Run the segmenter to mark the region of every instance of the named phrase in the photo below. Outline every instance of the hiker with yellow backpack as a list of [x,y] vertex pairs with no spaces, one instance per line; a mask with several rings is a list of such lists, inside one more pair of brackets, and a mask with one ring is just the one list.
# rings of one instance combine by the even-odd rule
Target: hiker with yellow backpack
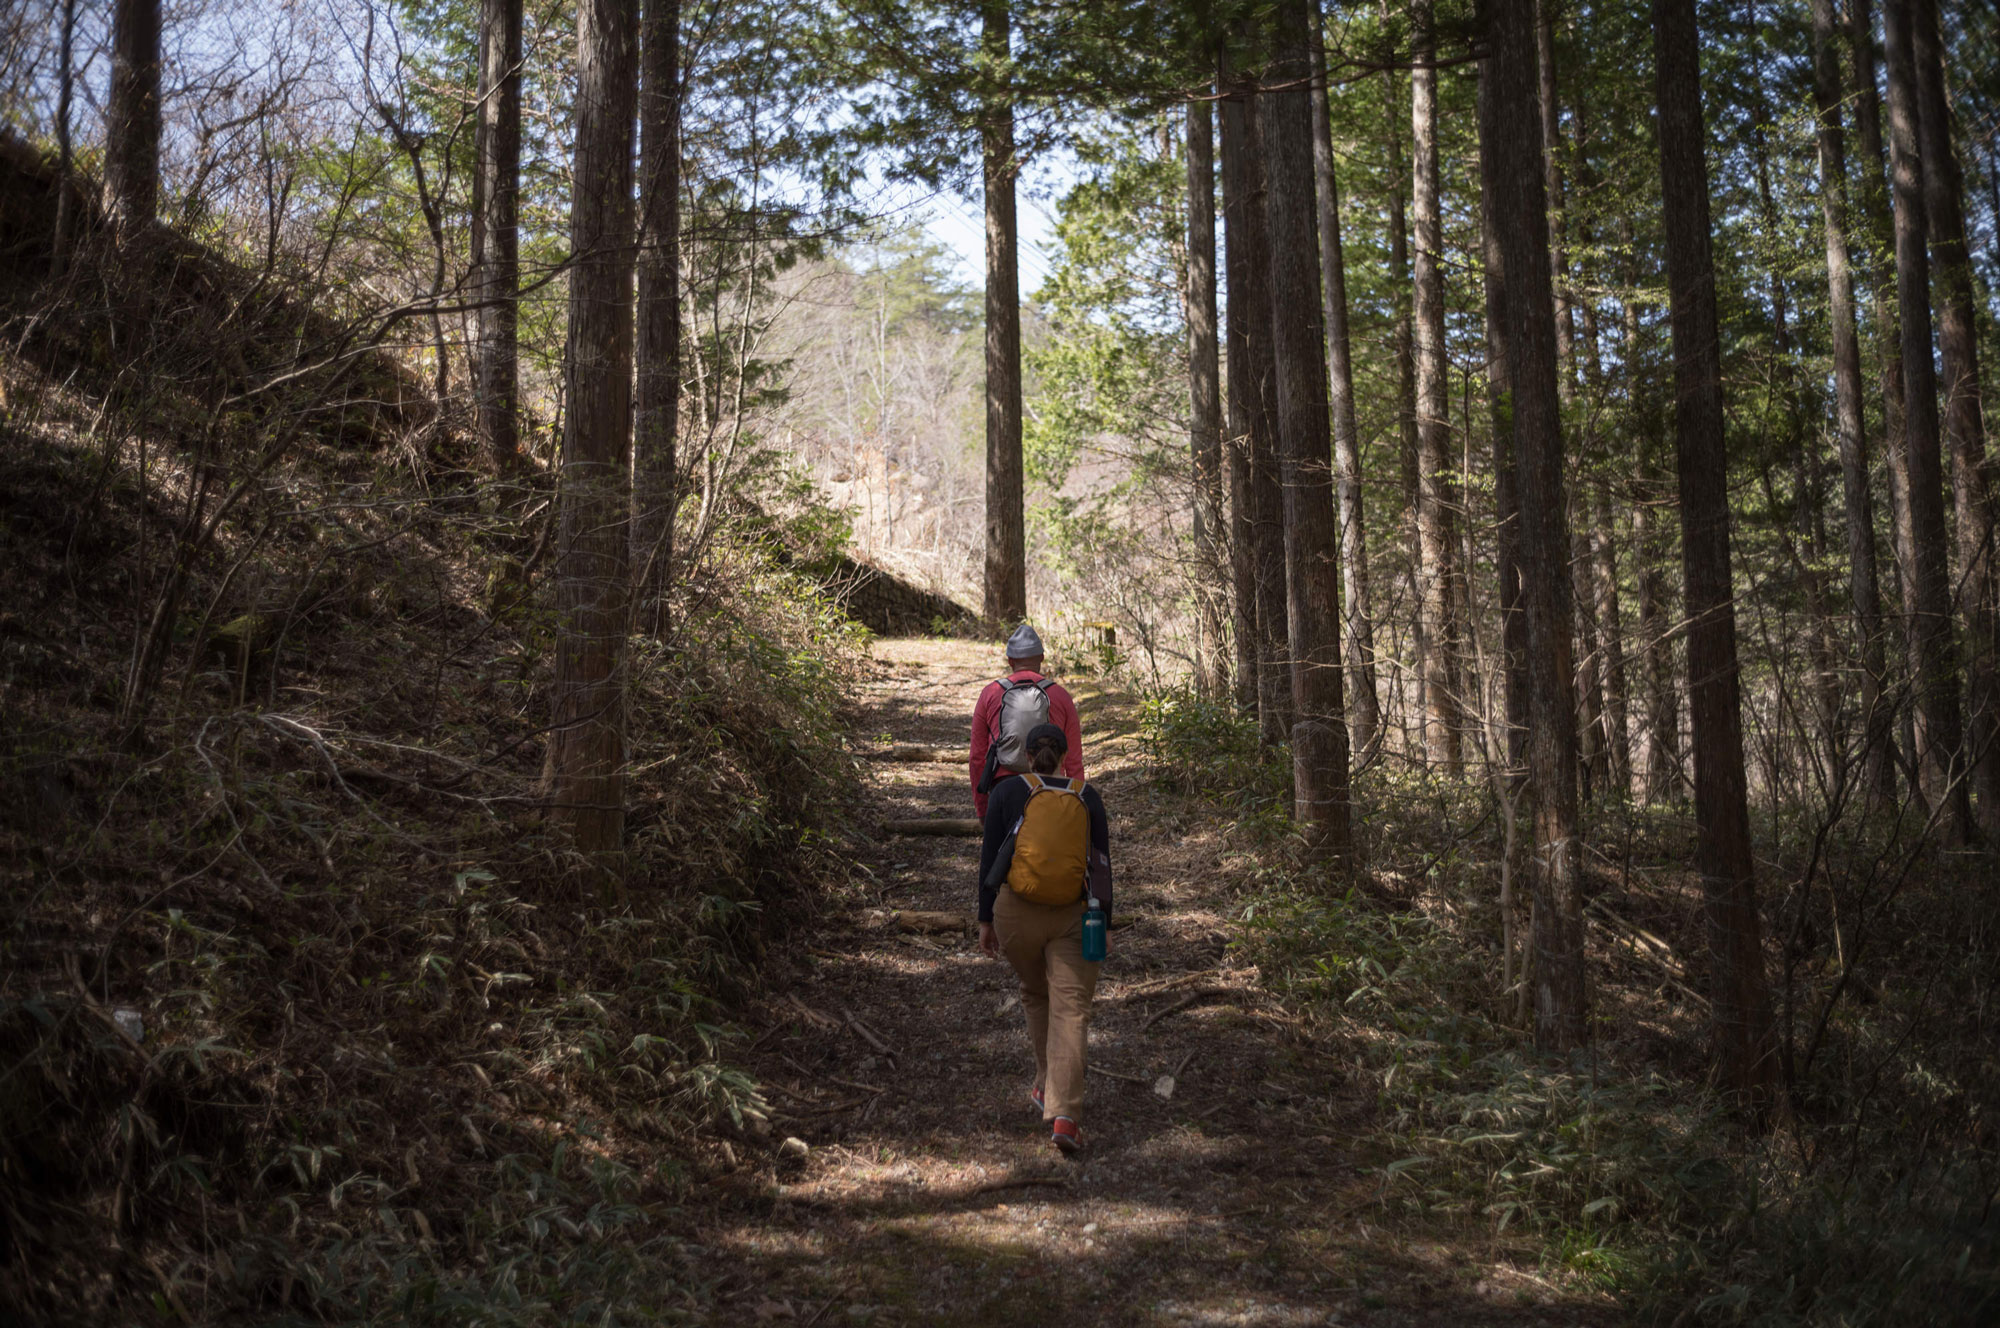
[[1059,1151],[1073,1154],[1081,1144],[1079,1124],[1084,1095],[1088,1024],[1100,963],[1108,953],[1112,886],[1107,815],[1099,792],[1081,779],[1057,775],[1069,744],[1061,726],[1044,722],[1027,732],[1025,746],[1029,770],[994,786],[985,819],[979,879],[979,944],[989,956],[1004,956],[1018,976],[1037,1068],[1031,1098]]

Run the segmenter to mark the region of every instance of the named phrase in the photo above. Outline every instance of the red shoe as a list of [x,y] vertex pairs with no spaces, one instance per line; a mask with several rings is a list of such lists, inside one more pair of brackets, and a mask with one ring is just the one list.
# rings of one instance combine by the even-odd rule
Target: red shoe
[[1057,1116],[1052,1123],[1052,1142],[1057,1149],[1066,1155],[1073,1154],[1081,1147],[1080,1133],[1077,1125],[1071,1118],[1064,1116]]
[[1030,1099],[1038,1118],[1043,1117],[1045,1106],[1044,1091],[1040,1086],[1031,1090]]

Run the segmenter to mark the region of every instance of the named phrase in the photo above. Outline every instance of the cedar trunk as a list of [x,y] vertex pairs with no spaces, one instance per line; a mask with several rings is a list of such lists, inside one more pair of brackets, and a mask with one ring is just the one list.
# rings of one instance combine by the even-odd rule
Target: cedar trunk
[[1654,0],[1656,88],[1674,360],[1675,411],[1695,775],[1696,865],[1703,881],[1708,935],[1714,1049],[1723,1083],[1758,1115],[1770,1105],[1777,1088],[1770,1000],[1764,972],[1744,772],[1731,575],[1724,410],[1694,0]]
[[1403,715],[1403,750],[1406,757],[1420,765],[1425,758],[1423,741],[1429,647],[1425,618],[1420,609],[1425,571],[1418,521],[1420,481],[1409,256],[1405,200],[1399,183],[1404,177],[1400,137],[1397,131],[1398,105],[1395,71],[1384,71],[1387,106],[1390,251],[1389,287],[1397,303],[1393,339],[1398,384],[1399,470],[1404,506],[1402,516],[1409,602],[1412,606],[1412,675],[1415,681],[1416,738],[1413,742],[1407,715],[1412,702],[1408,686],[1399,679],[1396,696]]
[[1309,848],[1338,863],[1349,857],[1349,750],[1344,701],[1339,548],[1330,436],[1313,167],[1309,0],[1283,0],[1276,13],[1274,73],[1278,87],[1265,98],[1263,140],[1267,165],[1274,360],[1283,484],[1283,510],[1292,695],[1297,719],[1291,730],[1296,818]]
[[1460,634],[1454,621],[1456,554],[1454,515],[1457,499],[1453,486],[1445,337],[1442,236],[1436,120],[1437,80],[1431,0],[1412,0],[1413,33],[1412,112],[1414,228],[1414,356],[1418,450],[1417,519],[1422,562],[1421,611],[1430,648],[1425,679],[1425,744],[1428,761],[1454,776],[1463,770],[1459,670]]
[[1828,273],[1837,445],[1842,477],[1851,599],[1856,625],[1864,741],[1863,795],[1871,800],[1893,795],[1889,747],[1891,717],[1882,697],[1886,667],[1864,407],[1860,352],[1848,236],[1845,149],[1840,109],[1842,82],[1833,0],[1810,0],[1814,47],[1814,89],[1822,219]]
[[671,573],[677,501],[681,321],[680,316],[680,128],[682,97],[680,63],[680,0],[648,0],[642,46],[640,223],[637,280],[637,389],[633,462],[634,503],[631,552],[636,600],[635,625],[658,636],[665,630],[666,591]]
[[1261,671],[1255,523],[1256,491],[1252,470],[1258,386],[1250,368],[1252,318],[1249,311],[1245,165],[1245,110],[1235,95],[1225,60],[1219,65],[1217,87],[1227,95],[1220,105],[1222,163],[1221,176],[1226,226],[1224,256],[1226,280],[1226,395],[1230,505],[1230,567],[1232,591],[1232,621],[1236,666],[1233,697],[1240,714],[1258,716]]
[[1935,0],[1913,0],[1911,18],[1919,142],[1936,302],[1944,434],[1949,446],[1958,561],[1953,582],[1967,639],[1968,702],[1967,713],[1968,765],[1982,833],[1989,839],[2000,837],[2000,691],[1995,636],[1994,516],[1988,482],[1978,345],[1978,315],[1964,215],[1962,175],[1952,138],[1950,113],[1945,96],[1944,54]]
[[1917,751],[1926,791],[1949,841],[1961,842],[1970,834],[1971,820],[1961,741],[1958,652],[1951,603],[1944,508],[1936,370],[1933,362],[1926,202],[1920,153],[1911,0],[1892,0],[1885,8],[1898,310],[1905,393],[1903,525],[1909,553],[1904,589],[1908,645],[1917,698]]
[[627,553],[633,362],[633,170],[638,44],[637,10],[616,0],[583,0],[578,9],[575,165],[571,209],[570,327],[565,360],[567,415],[562,451],[560,540],[556,567],[558,613],[554,714],[548,755],[555,815],[569,826],[577,848],[594,862],[605,894],[616,893],[624,817],[625,667],[629,588]]
[[1548,220],[1540,157],[1533,12],[1523,3],[1492,3],[1486,9],[1492,101],[1481,121],[1481,168],[1490,203],[1504,298],[1508,413],[1513,424],[1520,517],[1520,557],[1528,635],[1528,790],[1532,803],[1533,983],[1536,1045],[1544,1051],[1563,1051],[1581,1044],[1587,1033],[1581,909],[1582,861],[1576,790],[1576,742],[1568,555],[1554,299],[1550,277]]
[[1282,499],[1279,475],[1271,305],[1271,272],[1258,99],[1254,82],[1238,82],[1223,108],[1223,167],[1230,319],[1230,393],[1232,416],[1242,406],[1238,431],[1246,450],[1246,509],[1256,628],[1256,700],[1261,740],[1271,746],[1287,741],[1293,721],[1289,655]]
[[1228,678],[1223,617],[1228,594],[1222,532],[1222,430],[1216,291],[1213,140],[1211,103],[1199,98],[1187,107],[1188,224],[1187,259],[1183,304],[1188,333],[1193,530],[1197,557],[1197,684],[1204,695],[1218,697],[1226,693]]
[[[987,471],[986,478],[986,537],[983,614],[990,626],[1003,627],[1026,618],[1022,400],[1016,206],[1015,191],[1017,174],[1011,94],[1004,89],[991,92],[981,120],[985,211],[985,378]],[[1011,52],[1010,15],[1005,3],[989,1],[982,6],[982,50],[988,60],[1004,66]]]
[[[1527,625],[1523,604],[1519,552],[1520,521],[1507,342],[1504,267],[1493,210],[1494,190],[1482,183],[1481,198],[1485,306],[1484,313],[1495,508],[1495,554],[1498,610],[1501,618],[1501,675],[1505,737],[1502,749],[1509,788],[1517,787],[1523,777],[1528,726]],[[1478,98],[1483,156],[1497,129],[1490,123],[1495,111],[1491,61],[1480,64]]]
[[1311,7],[1315,38],[1312,42],[1314,159],[1327,365],[1346,618],[1346,658],[1350,693],[1351,752],[1355,759],[1367,761],[1379,740],[1381,721],[1374,660],[1373,615],[1370,592],[1360,456],[1353,381],[1349,319],[1337,178],[1333,157],[1320,7],[1318,0]]
[[472,231],[472,286],[478,303],[471,371],[475,396],[475,426],[479,443],[499,474],[511,473],[519,461],[517,311],[521,120],[522,0],[483,0],[480,12],[480,68],[478,117],[475,132],[474,213]]

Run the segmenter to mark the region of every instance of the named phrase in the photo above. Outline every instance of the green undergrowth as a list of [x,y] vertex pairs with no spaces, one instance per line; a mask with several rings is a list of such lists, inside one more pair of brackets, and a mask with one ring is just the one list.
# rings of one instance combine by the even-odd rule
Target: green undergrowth
[[[192,470],[171,436],[114,446],[89,430],[98,399],[8,361],[14,407],[0,426],[0,555],[11,607],[0,622],[0,1301],[27,1322],[528,1324],[670,1322],[706,1304],[699,1254],[682,1244],[701,1138],[724,1134],[752,1153],[770,1143],[758,1086],[731,1062],[733,1005],[756,985],[758,960],[847,869],[840,833],[854,789],[841,712],[865,633],[770,553],[769,532],[718,531],[675,595],[666,636],[637,643],[629,663],[630,809],[622,902],[607,908],[544,814],[540,791],[553,639],[545,484],[416,481],[405,453],[297,450],[259,479],[194,559],[154,701],[135,728],[120,721],[123,673],[162,588],[157,558],[174,544]],[[253,654],[216,649],[222,623],[253,623]]]
[[[1351,883],[1299,867],[1282,823],[1286,754],[1257,751],[1254,725],[1184,694],[1149,701],[1145,733],[1159,779],[1232,811],[1246,860],[1237,941],[1271,989],[1324,1027],[1364,1070],[1376,1101],[1365,1126],[1379,1167],[1378,1211],[1400,1222],[1533,1234],[1560,1275],[1613,1293],[1644,1322],[1667,1324],[1977,1324],[2000,1311],[2000,1171],[1993,1146],[1992,1050],[1966,1006],[1990,988],[1993,960],[1982,929],[1958,913],[1983,890],[1976,867],[1945,855],[1926,861],[1923,884],[1876,920],[1882,932],[1863,1000],[1834,1000],[1818,1057],[1794,1082],[1795,1117],[1765,1136],[1746,1131],[1704,1085],[1703,1010],[1652,966],[1636,966],[1592,914],[1593,1046],[1568,1060],[1537,1056],[1500,981],[1499,817],[1484,815],[1477,789],[1375,770],[1356,781],[1366,869]],[[1700,964],[1699,908],[1673,895],[1692,844],[1677,813],[1595,808],[1592,897],[1667,934],[1685,963]],[[1806,1017],[1839,981],[1793,953],[1796,1066],[1816,1022]],[[1828,869],[1818,888],[1844,888],[1891,857],[1878,833]],[[1796,900],[1769,889],[1767,931],[1788,927]],[[1786,968],[1772,964],[1782,999]]]

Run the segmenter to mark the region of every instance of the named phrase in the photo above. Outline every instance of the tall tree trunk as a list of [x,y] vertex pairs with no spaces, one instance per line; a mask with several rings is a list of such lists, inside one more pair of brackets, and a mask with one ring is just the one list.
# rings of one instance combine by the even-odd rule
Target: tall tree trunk
[[1459,633],[1453,619],[1453,576],[1456,563],[1453,515],[1457,500],[1452,477],[1444,311],[1442,235],[1436,119],[1437,94],[1432,0],[1412,0],[1410,8],[1413,29],[1412,116],[1414,226],[1415,230],[1414,341],[1419,472],[1417,518],[1422,561],[1421,612],[1430,646],[1426,677],[1425,745],[1429,761],[1453,776],[1462,772],[1462,719],[1456,663],[1460,652]]
[[71,134],[71,114],[75,77],[73,54],[76,0],[61,0],[56,131],[58,150],[58,192],[55,223],[51,246],[51,277],[60,278],[66,269],[71,230],[75,223],[73,213],[74,167]]
[[1615,537],[1616,526],[1609,485],[1600,475],[1592,488],[1596,511],[1590,541],[1595,574],[1595,601],[1602,648],[1605,702],[1604,721],[1607,742],[1606,791],[1622,801],[1631,798],[1631,756],[1629,732],[1629,685]]
[[140,233],[157,215],[162,124],[160,98],[162,21],[160,0],[115,0],[112,29],[112,63],[106,117],[104,204],[116,224],[121,240]]
[[[1015,151],[1012,95],[1004,88],[989,92],[982,123],[985,230],[986,537],[983,615],[990,625],[1003,626],[1024,620],[1027,613],[1022,435],[1022,400],[1016,206],[1015,191],[1018,168]],[[988,61],[1005,68],[1012,53],[1010,15],[1005,0],[984,0],[982,7],[982,50]]]
[[1535,1037],[1539,1049],[1559,1052],[1581,1044],[1587,1034],[1581,906],[1582,860],[1576,792],[1576,740],[1569,577],[1560,574],[1568,556],[1554,300],[1551,278],[1547,207],[1539,154],[1534,19],[1527,5],[1502,1],[1485,6],[1492,94],[1480,124],[1482,175],[1491,203],[1504,296],[1509,413],[1513,423],[1521,519],[1520,558],[1524,572],[1523,600],[1528,624],[1529,690],[1528,789],[1534,806],[1532,863]]
[[1275,396],[1270,248],[1268,239],[1259,97],[1254,82],[1238,80],[1223,107],[1223,173],[1229,294],[1230,399],[1233,420],[1240,406],[1246,461],[1246,512],[1256,630],[1256,700],[1261,740],[1270,746],[1286,742],[1292,725],[1286,586]]
[[1713,1044],[1722,1080],[1754,1114],[1770,1107],[1778,1089],[1770,1001],[1763,964],[1744,770],[1731,572],[1724,411],[1694,0],[1654,0],[1657,105],[1676,394],[1675,410],[1695,773],[1696,866],[1703,879],[1708,933]]
[[1226,227],[1224,249],[1226,295],[1224,345],[1230,503],[1230,555],[1232,623],[1236,663],[1233,698],[1239,714],[1258,716],[1260,663],[1252,463],[1256,384],[1249,368],[1251,315],[1248,310],[1244,167],[1245,113],[1237,99],[1225,49],[1218,59],[1217,89],[1224,95],[1219,105],[1222,160],[1221,177]]
[[1898,302],[1905,394],[1906,529],[1913,560],[1904,587],[1909,649],[1917,696],[1918,749],[1927,795],[1940,814],[1949,841],[1964,842],[1971,830],[1970,802],[1964,777],[1958,652],[1950,596],[1935,367],[1933,359],[1927,239],[1928,222],[1920,153],[1911,0],[1890,0],[1885,11]]
[[637,389],[633,462],[634,510],[631,551],[636,599],[635,626],[659,636],[666,628],[666,598],[672,564],[678,491],[678,444],[681,377],[680,258],[680,211],[681,137],[680,0],[647,0],[642,41],[640,224],[637,281]]
[[480,15],[480,61],[479,100],[475,134],[474,210],[472,234],[473,291],[478,302],[472,375],[475,397],[475,424],[479,443],[500,474],[510,473],[519,462],[517,316],[523,0],[482,0]]
[[1379,740],[1381,717],[1377,691],[1364,510],[1338,186],[1334,162],[1319,0],[1314,0],[1312,41],[1314,159],[1327,363],[1346,619],[1346,659],[1351,697],[1351,750],[1356,759],[1367,761]]
[[[1887,507],[1891,555],[1883,594],[1901,604],[1906,603],[1907,587],[1915,574],[1915,554],[1906,517],[1907,473],[1905,398],[1896,297],[1895,245],[1878,82],[1878,54],[1871,0],[1849,0],[1847,35],[1855,60],[1850,93],[1861,160],[1856,174],[1858,211],[1874,260],[1867,276],[1874,296],[1870,301],[1876,328],[1883,415],[1882,453],[1889,491]],[[1888,720],[1893,736],[1899,728],[1903,767],[1916,770],[1914,708],[1905,704]],[[1920,780],[1911,780],[1911,792],[1918,804],[1924,801]],[[1885,788],[1885,796],[1894,799],[1893,782]]]
[[1501,621],[1501,679],[1506,730],[1503,752],[1510,787],[1517,787],[1523,777],[1528,727],[1527,624],[1523,603],[1519,547],[1520,522],[1505,309],[1504,258],[1500,251],[1492,187],[1484,182],[1492,173],[1485,168],[1489,119],[1495,115],[1492,61],[1480,62],[1478,97],[1481,132],[1482,171],[1481,204],[1485,302],[1484,314],[1494,490],[1497,603]]
[[[1393,340],[1398,380],[1399,471],[1404,502],[1402,520],[1413,643],[1411,672],[1416,684],[1415,705],[1419,718],[1415,741],[1404,723],[1403,748],[1406,758],[1419,763],[1425,760],[1423,737],[1428,704],[1426,693],[1430,647],[1422,608],[1425,571],[1419,527],[1420,492],[1416,391],[1408,237],[1405,202],[1400,182],[1404,177],[1400,135],[1397,129],[1398,109],[1397,88],[1394,71],[1384,71],[1389,133],[1388,152],[1390,255],[1389,286],[1397,303]],[[1409,688],[1399,680],[1398,689],[1407,714]]]
[[1886,667],[1864,411],[1860,352],[1849,249],[1845,149],[1841,118],[1842,82],[1833,0],[1810,0],[1814,47],[1814,81],[1821,208],[1828,273],[1838,452],[1842,475],[1851,601],[1856,622],[1863,728],[1863,796],[1872,801],[1893,797],[1888,708],[1882,699]]
[[1994,516],[1988,478],[1978,346],[1978,314],[1964,214],[1962,173],[1952,137],[1950,114],[1945,95],[1944,52],[1935,0],[1914,0],[1910,8],[1919,140],[1931,262],[1936,293],[1944,435],[1949,444],[1958,564],[1954,581],[1968,645],[1967,762],[1978,809],[1980,831],[1989,839],[2000,838],[2000,677],[1995,630]]
[[1554,7],[1550,0],[1534,0],[1539,128],[1543,153],[1541,164],[1550,214],[1550,262],[1556,312],[1556,340],[1559,368],[1559,388],[1566,403],[1573,391],[1575,323],[1567,269],[1566,204],[1562,159],[1562,144],[1554,50]]
[[598,866],[603,893],[617,895],[623,834],[628,608],[629,451],[632,434],[633,315],[633,168],[638,62],[637,10],[619,0],[580,0],[578,20],[574,182],[571,207],[570,327],[565,363],[567,414],[562,451],[560,540],[556,565],[558,608],[554,709],[549,755],[554,812],[570,828],[576,847]]
[[1591,801],[1604,778],[1606,744],[1601,658],[1589,541],[1591,521],[1587,493],[1576,494],[1576,522],[1572,523],[1572,543],[1566,570],[1571,579],[1577,647],[1576,691],[1579,707],[1578,748],[1579,795],[1585,803]]
[[1202,694],[1217,698],[1228,690],[1223,613],[1227,598],[1222,533],[1222,429],[1216,291],[1213,138],[1211,104],[1198,98],[1187,107],[1186,134],[1188,178],[1188,257],[1182,302],[1188,333],[1193,534],[1198,562],[1196,676]]
[[1310,0],[1281,0],[1276,12],[1273,69],[1278,89],[1268,94],[1262,118],[1267,180],[1274,351],[1282,476],[1291,685],[1296,721],[1291,729],[1296,819],[1311,850],[1344,863],[1350,848],[1349,751],[1341,652],[1340,554],[1329,438],[1330,432],[1313,163]]

